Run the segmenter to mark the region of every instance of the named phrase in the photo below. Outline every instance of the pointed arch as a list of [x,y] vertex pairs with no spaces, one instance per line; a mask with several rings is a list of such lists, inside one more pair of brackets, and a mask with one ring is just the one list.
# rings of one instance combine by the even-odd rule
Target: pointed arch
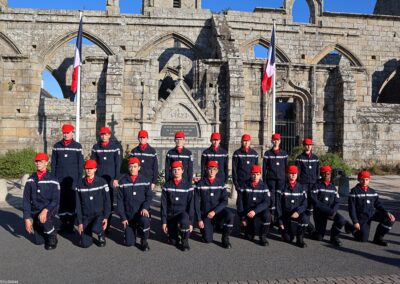
[[46,65],[42,72],[45,70],[47,70],[53,77],[57,82],[62,92],[64,98],[67,98],[69,94],[69,90],[67,90],[63,80],[58,76],[58,74],[55,69],[50,66],[51,65]]
[[[262,37],[258,37],[245,42],[241,45],[240,50],[242,54],[246,54],[249,49],[253,48],[254,45],[259,44],[266,48],[269,48],[270,44],[270,40],[267,39]],[[276,46],[276,55],[279,61],[285,63],[290,63],[291,61],[289,57],[284,51],[284,50],[277,45]]]
[[342,54],[344,56],[351,62],[353,66],[359,67],[363,67],[363,65],[360,59],[351,51],[347,48],[342,45],[338,44],[333,44],[323,49],[323,51],[318,54],[311,60],[310,64],[319,64],[317,63],[332,51],[335,50]]
[[[57,49],[77,36],[77,32],[76,30],[72,30],[60,36],[53,41],[48,47],[44,49],[40,52],[40,56],[43,60],[43,62],[47,62],[53,56]],[[115,54],[109,46],[101,39],[93,33],[89,31],[85,30],[83,32],[83,37],[93,42],[109,56],[115,55]]]
[[152,39],[147,43],[137,52],[136,57],[137,58],[147,58],[152,51],[159,45],[171,39],[172,39],[176,40],[180,42],[190,49],[192,49],[195,54],[197,58],[205,58],[203,52],[197,47],[195,45],[192,41],[192,40],[185,36],[181,34],[173,32],[168,32],[170,33],[165,33],[156,37]]
[[16,45],[9,37],[4,34],[5,33],[0,32],[0,39],[4,42],[5,42],[7,46],[8,46],[17,54],[22,54],[20,50]]

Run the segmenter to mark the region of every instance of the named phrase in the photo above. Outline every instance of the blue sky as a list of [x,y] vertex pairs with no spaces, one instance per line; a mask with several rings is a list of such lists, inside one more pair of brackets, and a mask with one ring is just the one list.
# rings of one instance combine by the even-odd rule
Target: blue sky
[[[106,0],[8,0],[9,7],[16,8],[31,8],[54,9],[87,10],[105,10]],[[278,8],[283,6],[283,0],[202,0],[202,8],[209,9],[214,12],[218,12],[224,9],[229,9],[241,11],[252,11],[256,7],[263,7]],[[324,11],[372,14],[376,0],[324,0]],[[293,9],[294,21],[308,23],[309,15],[308,7],[305,0],[296,0]],[[142,4],[142,0],[120,0],[121,13],[136,14],[140,14]],[[57,83],[49,72],[45,71],[43,73],[44,88],[57,97],[62,97],[61,90]],[[267,50],[260,46],[255,46],[255,52],[257,57],[266,57]]]

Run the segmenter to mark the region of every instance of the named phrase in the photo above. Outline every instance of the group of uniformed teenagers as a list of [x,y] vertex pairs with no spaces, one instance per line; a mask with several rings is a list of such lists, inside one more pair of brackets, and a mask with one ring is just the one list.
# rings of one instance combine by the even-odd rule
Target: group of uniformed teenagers
[[[62,125],[63,139],[53,146],[51,164],[51,173],[47,171],[49,157],[44,153],[38,153],[35,158],[36,172],[28,179],[24,189],[23,204],[23,215],[26,231],[33,235],[37,244],[44,244],[47,250],[55,249],[57,245],[57,231],[54,225],[54,218],[58,214],[61,222],[60,231],[72,232],[76,224],[80,246],[86,248],[94,242],[101,247],[106,245],[105,235],[109,227],[113,204],[114,189],[117,197],[116,210],[124,230],[123,239],[126,246],[135,246],[137,237],[141,237],[140,248],[145,251],[150,249],[148,242],[150,230],[151,204],[158,175],[158,162],[156,150],[148,144],[148,132],[142,129],[138,134],[139,145],[131,151],[128,161],[129,174],[120,176],[120,169],[122,161],[120,145],[110,140],[111,132],[106,126],[100,129],[100,141],[93,146],[90,160],[84,162],[81,144],[73,140],[73,125]],[[296,236],[296,246],[305,247],[304,235],[307,230],[315,240],[322,240],[325,234],[328,219],[333,221],[330,233],[330,242],[340,247],[339,235],[343,226],[346,233],[352,233],[357,241],[368,241],[371,220],[379,222],[373,242],[384,247],[388,244],[382,239],[395,223],[395,217],[383,207],[375,190],[369,187],[370,174],[364,170],[357,175],[359,183],[351,190],[348,203],[349,213],[352,223],[339,214],[339,196],[335,187],[331,182],[331,167],[327,165],[320,167],[319,159],[312,151],[312,140],[307,138],[303,140],[304,152],[297,157],[295,165],[288,166],[288,155],[280,146],[281,138],[279,134],[272,134],[272,148],[264,153],[262,169],[258,164],[258,153],[251,148],[251,135],[243,134],[240,147],[232,155],[232,179],[237,195],[236,205],[241,227],[247,239],[253,241],[257,234],[261,246],[268,246],[267,236],[271,225],[277,225],[285,242],[292,242]],[[219,133],[212,133],[210,147],[203,151],[201,159],[201,179],[193,186],[193,159],[191,151],[184,147],[185,137],[184,132],[176,132],[175,137],[175,147],[168,151],[165,160],[165,181],[161,194],[161,217],[162,229],[170,243],[183,250],[190,250],[189,239],[195,221],[205,243],[213,242],[214,229],[220,229],[222,233],[221,243],[224,248],[231,248],[230,237],[234,224],[235,215],[228,205],[227,181],[228,177],[228,152],[220,146],[221,138]],[[313,210],[315,229],[310,221]],[[93,241],[93,233],[97,235]],[[83,168],[85,173],[82,179]]]

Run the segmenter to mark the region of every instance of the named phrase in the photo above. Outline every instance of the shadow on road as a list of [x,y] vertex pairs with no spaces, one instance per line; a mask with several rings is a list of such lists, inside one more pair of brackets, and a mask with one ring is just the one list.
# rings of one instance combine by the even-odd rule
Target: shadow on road
[[[357,255],[368,259],[377,262],[389,265],[396,267],[400,267],[400,258],[394,257],[392,257],[380,256],[369,253],[365,251],[358,251],[354,249],[346,247],[339,247],[333,246],[329,244],[325,244],[325,246],[342,252]],[[395,254],[399,254],[399,252],[395,251],[390,251]]]
[[29,234],[25,231],[25,226],[23,220],[18,214],[8,211],[0,210],[0,226],[2,227],[13,236],[16,238],[20,238],[22,237],[27,239],[32,242],[33,242],[33,238],[31,238]]

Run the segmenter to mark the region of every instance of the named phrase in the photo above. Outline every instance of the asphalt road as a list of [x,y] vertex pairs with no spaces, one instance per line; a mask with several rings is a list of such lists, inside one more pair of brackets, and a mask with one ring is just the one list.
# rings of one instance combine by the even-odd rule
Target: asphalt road
[[[269,236],[271,246],[263,247],[242,238],[237,230],[231,239],[233,248],[229,250],[220,247],[220,234],[215,235],[216,242],[212,244],[201,243],[197,233],[192,234],[191,251],[183,252],[168,244],[160,229],[158,202],[154,202],[151,239],[149,243],[151,248],[150,252],[143,252],[135,247],[125,247],[121,245],[122,235],[117,218],[113,220],[113,229],[107,240],[107,246],[103,248],[93,246],[85,250],[76,245],[77,236],[73,234],[59,237],[59,245],[55,251],[47,251],[41,246],[34,245],[24,231],[20,210],[15,208],[0,208],[0,283],[9,280],[16,280],[20,283],[80,283],[87,282],[110,283],[207,282],[316,277],[330,277],[362,275],[400,274],[400,225],[395,223],[392,231],[387,235],[388,247],[380,247],[370,243],[360,243],[353,241],[350,235],[342,235],[343,247],[337,248],[330,245],[327,241],[321,242],[305,239],[309,247],[302,249],[281,241],[276,231],[272,230]],[[400,218],[400,199],[398,193],[384,193],[392,196],[384,203]],[[376,225],[371,230],[370,240],[372,239]],[[348,216],[344,210],[344,216]]]

